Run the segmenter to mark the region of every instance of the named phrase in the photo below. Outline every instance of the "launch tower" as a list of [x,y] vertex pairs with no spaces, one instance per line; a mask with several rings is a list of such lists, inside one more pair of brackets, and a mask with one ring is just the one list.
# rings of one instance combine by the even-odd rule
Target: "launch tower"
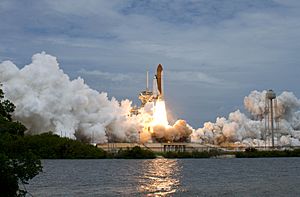
[[141,102],[141,106],[140,107],[134,106],[131,110],[130,116],[131,115],[135,115],[139,114],[139,109],[143,107],[149,102],[154,102],[157,100],[162,100],[164,99],[163,80],[163,68],[161,64],[157,65],[156,74],[154,75],[152,91],[150,91],[149,86],[149,72],[147,69],[146,76],[146,89],[140,92],[138,97]]
[[[271,139],[271,145],[273,149],[275,145],[274,139],[275,131],[279,129],[279,119],[276,114],[277,114],[277,104],[276,93],[272,90],[268,90],[266,94],[265,105],[265,134],[264,138],[265,140],[265,144],[269,146]],[[278,135],[277,137],[277,142],[278,140]]]
[[146,78],[146,90],[145,90],[141,92],[140,91],[139,98],[141,102],[141,107],[144,107],[146,103],[151,102],[157,100],[157,99],[162,100],[164,99],[163,80],[163,68],[161,64],[160,63],[157,67],[157,71],[154,77],[153,82],[153,88],[152,86],[153,91],[150,91],[149,88],[149,73],[147,69]]
[[140,99],[141,103],[141,107],[144,107],[147,102],[152,102],[153,94],[153,92],[149,91],[149,73],[147,69],[146,78],[146,90],[145,90],[141,92],[140,93],[138,98]]

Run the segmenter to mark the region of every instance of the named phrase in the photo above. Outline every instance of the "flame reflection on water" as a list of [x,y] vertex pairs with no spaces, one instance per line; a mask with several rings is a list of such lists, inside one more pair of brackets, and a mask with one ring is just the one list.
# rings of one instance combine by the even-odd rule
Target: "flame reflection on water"
[[177,160],[163,159],[155,159],[153,160],[145,160],[143,164],[142,173],[141,177],[139,177],[139,186],[138,191],[149,196],[168,196],[173,194],[179,189],[180,181],[180,168]]

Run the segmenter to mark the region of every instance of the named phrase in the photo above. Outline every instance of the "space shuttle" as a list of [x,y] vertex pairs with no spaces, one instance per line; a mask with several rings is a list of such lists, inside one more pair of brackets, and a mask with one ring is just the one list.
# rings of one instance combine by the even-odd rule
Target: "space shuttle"
[[157,68],[156,75],[154,76],[153,83],[153,98],[159,100],[164,100],[164,96],[163,83],[163,68],[161,64],[159,64]]

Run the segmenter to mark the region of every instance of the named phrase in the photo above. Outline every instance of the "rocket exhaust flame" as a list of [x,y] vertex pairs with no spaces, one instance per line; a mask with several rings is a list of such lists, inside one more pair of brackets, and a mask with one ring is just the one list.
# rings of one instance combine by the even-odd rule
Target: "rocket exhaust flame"
[[163,126],[168,127],[169,125],[167,118],[166,108],[165,105],[165,101],[161,100],[157,100],[154,104],[153,115],[153,120],[152,125],[155,126],[155,125],[159,125]]

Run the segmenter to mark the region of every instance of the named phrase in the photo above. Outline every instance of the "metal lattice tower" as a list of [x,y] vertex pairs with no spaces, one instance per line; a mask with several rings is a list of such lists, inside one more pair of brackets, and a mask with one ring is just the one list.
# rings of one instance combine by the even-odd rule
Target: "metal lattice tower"
[[[272,148],[274,148],[275,144],[274,138],[275,134],[276,133],[274,132],[279,130],[279,117],[277,117],[277,104],[276,93],[272,90],[268,90],[266,94],[265,103],[265,133],[264,138],[265,142],[265,146],[270,146],[270,141],[271,143]],[[278,140],[278,135],[277,137],[277,142]],[[276,132],[277,134],[279,133],[277,132]]]

